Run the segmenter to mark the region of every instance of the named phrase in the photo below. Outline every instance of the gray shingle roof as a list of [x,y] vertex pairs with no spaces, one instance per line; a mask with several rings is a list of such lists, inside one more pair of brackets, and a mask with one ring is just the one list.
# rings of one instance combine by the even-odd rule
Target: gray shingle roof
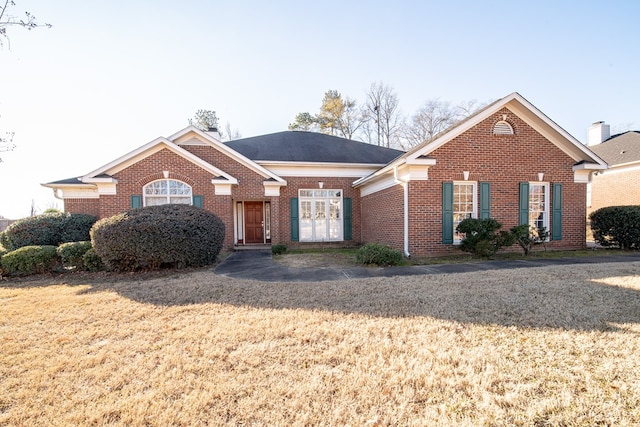
[[611,166],[635,162],[640,161],[640,131],[628,131],[611,137],[600,144],[589,147],[592,151],[604,160]]
[[226,145],[253,161],[321,162],[336,163],[385,164],[403,154],[403,151],[381,147],[369,144],[314,132],[292,131],[286,131],[277,133],[229,141]]

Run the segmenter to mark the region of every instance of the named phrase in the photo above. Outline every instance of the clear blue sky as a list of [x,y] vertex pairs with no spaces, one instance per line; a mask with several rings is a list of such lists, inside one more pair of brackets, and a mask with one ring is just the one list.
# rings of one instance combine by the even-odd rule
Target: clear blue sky
[[10,44],[0,49],[0,132],[15,131],[15,151],[0,154],[0,215],[16,219],[29,214],[32,198],[40,211],[56,204],[63,207],[41,183],[83,175],[150,141],[182,129],[197,109],[215,109],[223,126],[227,121],[245,137],[285,130],[299,111],[317,112],[325,90],[333,89],[361,101],[372,82],[380,81],[397,90],[402,111],[409,115],[428,99],[437,98],[455,103],[475,99],[484,103],[517,91],[580,141],[585,141],[587,127],[596,120],[606,120],[615,131],[640,127],[640,2],[634,1],[366,1],[331,0],[321,1],[120,1],[17,0],[13,13],[28,11],[54,28],[29,31],[17,28],[10,29]]

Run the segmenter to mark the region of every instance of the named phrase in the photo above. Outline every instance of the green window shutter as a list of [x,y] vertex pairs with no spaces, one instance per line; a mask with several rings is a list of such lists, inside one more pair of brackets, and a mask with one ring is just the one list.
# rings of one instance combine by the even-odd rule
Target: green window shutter
[[519,225],[525,224],[529,224],[529,182],[520,182],[519,207]]
[[490,182],[480,182],[480,206],[479,219],[489,219],[491,214],[490,213]]
[[352,198],[343,198],[344,220],[344,240],[352,240]]
[[134,209],[142,207],[142,196],[140,195],[131,195],[130,199],[131,209]]
[[442,236],[443,244],[453,244],[453,238],[454,234],[453,225],[453,182],[442,182],[442,207],[443,211],[442,228]]
[[551,225],[552,229],[551,238],[553,240],[562,240],[562,184],[557,183],[553,184],[552,215],[552,220]]
[[194,195],[193,198],[193,206],[200,207],[198,208],[203,208],[203,196],[201,195]]
[[298,198],[290,198],[290,215],[291,241],[299,241],[299,213]]

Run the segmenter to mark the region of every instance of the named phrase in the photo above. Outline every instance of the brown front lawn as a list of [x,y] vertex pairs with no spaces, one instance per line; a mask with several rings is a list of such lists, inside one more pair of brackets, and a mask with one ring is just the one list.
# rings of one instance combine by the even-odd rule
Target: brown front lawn
[[236,280],[214,274],[208,269],[161,275],[74,275],[0,282],[0,425],[350,425],[529,426],[640,425],[640,262],[630,262],[454,274],[303,283],[266,283]]

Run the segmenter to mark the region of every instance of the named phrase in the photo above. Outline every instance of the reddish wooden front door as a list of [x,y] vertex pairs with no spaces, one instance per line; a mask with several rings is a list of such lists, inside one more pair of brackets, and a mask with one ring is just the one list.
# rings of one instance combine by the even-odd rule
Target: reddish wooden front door
[[263,205],[263,202],[244,202],[245,231],[246,235],[245,243],[249,244],[254,243],[264,243],[264,236],[263,232],[264,228]]

